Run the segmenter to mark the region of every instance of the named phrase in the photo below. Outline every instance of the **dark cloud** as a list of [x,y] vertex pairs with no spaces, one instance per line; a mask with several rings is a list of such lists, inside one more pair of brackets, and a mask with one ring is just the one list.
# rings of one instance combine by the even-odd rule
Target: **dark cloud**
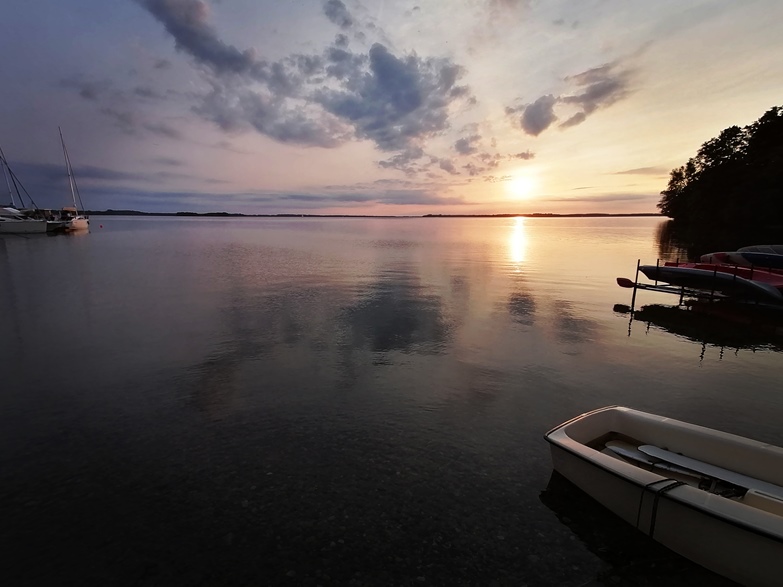
[[148,86],[138,86],[133,90],[133,94],[137,96],[142,98],[155,99],[165,99],[165,96],[152,88]]
[[582,111],[574,114],[560,126],[567,127],[574,126],[581,123],[592,113],[599,108],[609,106],[628,95],[629,87],[630,70],[619,68],[617,64],[608,64],[600,67],[591,69],[576,75],[567,77],[566,81],[571,82],[583,90],[578,94],[566,96],[561,96],[560,100],[566,104],[576,105]]
[[446,59],[422,59],[414,55],[399,58],[389,52],[385,46],[375,43],[369,53],[368,72],[355,68],[340,89],[324,89],[317,92],[313,98],[327,111],[346,123],[351,125],[357,138],[372,140],[382,151],[404,151],[409,153],[419,140],[433,136],[448,128],[448,109],[454,98],[451,93],[463,70]]
[[228,131],[237,131],[249,126],[261,133],[282,142],[289,142],[315,146],[332,147],[344,142],[347,131],[338,123],[321,112],[300,104],[290,105],[271,94],[262,94],[244,87],[236,88],[215,84],[211,92],[201,98],[201,103],[194,107],[194,111]]
[[484,177],[484,181],[490,183],[496,183],[510,181],[513,176],[507,175],[499,177],[490,175]]
[[348,37],[344,34],[341,33],[335,36],[334,46],[344,48],[349,45],[349,41]]
[[481,141],[481,136],[477,134],[473,134],[473,135],[459,139],[455,142],[454,147],[455,150],[462,155],[469,155],[477,152],[478,149],[477,144]]
[[578,112],[572,116],[562,123],[560,125],[561,128],[567,128],[575,126],[582,123],[586,119],[587,115],[585,112]]
[[489,153],[486,152],[478,154],[477,157],[488,169],[492,169],[498,167],[499,163],[504,157],[498,153]]
[[171,63],[169,60],[165,59],[159,59],[155,62],[154,67],[156,69],[168,69],[171,67]]
[[76,90],[79,96],[84,99],[90,101],[98,101],[112,90],[112,85],[110,81],[106,80],[65,79],[59,81],[59,85],[62,87]]
[[136,117],[132,111],[128,110],[121,110],[111,107],[106,107],[99,110],[104,114],[113,119],[116,127],[126,134],[133,134],[136,130]]
[[535,154],[529,150],[507,156],[511,159],[518,159],[529,160],[535,158]]
[[[20,177],[25,183],[32,182],[48,183],[67,182],[67,176],[64,165],[37,163],[14,163],[12,167],[16,175]],[[147,176],[99,167],[75,164],[73,167],[74,175],[79,181],[98,180],[118,181],[127,180],[145,181],[152,182]]]
[[461,168],[465,169],[467,171],[468,175],[472,176],[476,176],[481,174],[485,170],[478,166],[473,163],[468,163]]
[[439,159],[439,168],[445,171],[452,175],[459,175],[459,173],[456,169],[454,164],[451,160],[443,159]]
[[324,13],[329,20],[344,30],[352,27],[354,23],[353,19],[351,15],[344,4],[341,0],[327,0],[324,4]]
[[378,162],[379,166],[386,168],[390,168],[397,169],[411,175],[423,170],[421,167],[414,164],[425,156],[424,152],[421,147],[415,146],[400,152],[392,158]]
[[184,165],[181,160],[167,157],[159,157],[152,160],[152,162],[168,166],[177,167]]
[[[347,38],[343,33],[320,55],[293,55],[273,63],[256,59],[253,51],[242,51],[222,41],[208,20],[208,9],[204,0],[135,0],[154,16],[174,39],[177,49],[188,54],[203,66],[211,90],[199,96],[193,111],[227,131],[253,129],[278,141],[333,148],[352,137],[372,141],[379,150],[397,154],[379,164],[413,174],[429,167],[416,162],[423,156],[422,143],[448,129],[450,105],[456,101],[472,99],[468,87],[456,85],[464,70],[448,59],[421,58],[416,55],[396,56],[380,43],[374,44],[366,55],[349,51]],[[356,36],[356,23],[341,0],[326,0],[323,12],[334,24]],[[122,128],[130,129],[130,120]]]
[[562,104],[566,109],[578,110],[570,115],[559,126],[564,129],[579,125],[598,109],[609,106],[629,95],[632,70],[623,67],[617,61],[564,78],[566,82],[578,88],[577,93],[563,95],[556,97],[550,94],[541,97],[531,104],[520,107],[506,107],[506,113],[511,116],[522,110],[520,126],[527,134],[537,136],[559,119],[555,110]]
[[175,48],[191,55],[201,63],[207,65],[216,73],[247,73],[257,65],[252,51],[240,51],[236,48],[221,41],[214,30],[208,23],[209,7],[203,0],[136,0],[139,4],[150,12],[157,20],[163,24],[166,30],[175,40]]
[[358,76],[369,59],[364,55],[357,55],[340,48],[334,47],[328,49],[325,53],[325,59],[327,63],[325,70],[326,74],[331,77],[340,80],[349,80]]
[[524,109],[520,122],[522,128],[527,134],[536,136],[548,128],[557,118],[554,112],[554,106],[557,100],[552,94],[539,97],[534,103],[527,105]]
[[424,189],[390,189],[375,193],[346,193],[324,194],[282,194],[268,197],[276,201],[283,201],[304,202],[312,204],[317,204],[320,208],[323,204],[338,206],[344,204],[350,205],[372,203],[394,205],[445,205],[464,204],[464,199],[456,197],[443,197]]
[[147,130],[157,135],[177,140],[183,139],[182,133],[178,130],[164,123],[145,123],[141,126]]

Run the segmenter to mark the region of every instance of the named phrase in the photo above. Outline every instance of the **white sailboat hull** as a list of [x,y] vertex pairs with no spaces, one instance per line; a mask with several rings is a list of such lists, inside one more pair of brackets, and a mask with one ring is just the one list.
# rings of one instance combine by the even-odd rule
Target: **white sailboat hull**
[[83,216],[79,216],[74,218],[67,223],[66,230],[70,232],[73,231],[80,231],[89,230],[89,219]]
[[778,486],[783,485],[783,449],[733,435],[646,413],[614,406],[584,414],[549,431],[545,437],[550,443],[554,469],[610,510],[660,543],[701,565],[745,585],[758,586],[779,585],[781,579],[780,562],[783,558],[783,519],[780,500],[751,489],[741,498],[728,498],[674,480],[663,470],[648,470],[600,451],[595,441],[611,434],[618,434],[662,447]]
[[48,229],[47,222],[44,220],[22,219],[8,219],[0,218],[0,234],[37,234],[46,233]]

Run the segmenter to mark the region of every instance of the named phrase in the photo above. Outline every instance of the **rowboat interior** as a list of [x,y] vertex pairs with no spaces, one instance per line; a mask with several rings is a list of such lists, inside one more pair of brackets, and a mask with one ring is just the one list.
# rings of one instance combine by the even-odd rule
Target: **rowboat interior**
[[552,429],[545,436],[551,447],[554,469],[591,497],[645,534],[676,552],[719,574],[746,585],[780,585],[779,561],[783,559],[783,449],[773,445],[657,415],[617,406],[609,406],[583,414]]

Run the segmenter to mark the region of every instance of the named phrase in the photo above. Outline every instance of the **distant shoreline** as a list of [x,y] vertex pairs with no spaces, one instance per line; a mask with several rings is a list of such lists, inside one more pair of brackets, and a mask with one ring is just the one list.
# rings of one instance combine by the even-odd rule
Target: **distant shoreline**
[[544,218],[602,217],[662,217],[661,213],[577,213],[569,214],[547,213],[512,213],[490,214],[435,214],[413,215],[366,215],[344,214],[251,214],[220,212],[197,213],[193,212],[147,212],[132,210],[109,210],[99,211],[87,210],[87,214],[93,216],[155,216],[178,217],[224,217],[271,218],[298,218],[302,217],[309,218],[511,218],[515,217]]

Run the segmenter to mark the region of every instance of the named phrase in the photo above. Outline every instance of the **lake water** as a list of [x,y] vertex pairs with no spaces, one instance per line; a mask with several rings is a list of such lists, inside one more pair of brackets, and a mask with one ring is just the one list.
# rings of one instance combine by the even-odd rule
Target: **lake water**
[[[634,277],[636,263],[678,254],[657,238],[661,218],[574,218],[246,219],[93,217],[91,234],[36,238],[0,237],[0,528],[5,544],[0,573],[10,584],[139,585],[681,585],[722,580],[639,537],[572,488],[550,486],[550,450],[542,435],[556,424],[595,407],[619,404],[783,445],[783,353],[762,338],[743,342],[637,321],[613,307],[631,302],[631,291],[616,286],[616,276]],[[640,291],[635,305],[673,302],[663,295]]]

